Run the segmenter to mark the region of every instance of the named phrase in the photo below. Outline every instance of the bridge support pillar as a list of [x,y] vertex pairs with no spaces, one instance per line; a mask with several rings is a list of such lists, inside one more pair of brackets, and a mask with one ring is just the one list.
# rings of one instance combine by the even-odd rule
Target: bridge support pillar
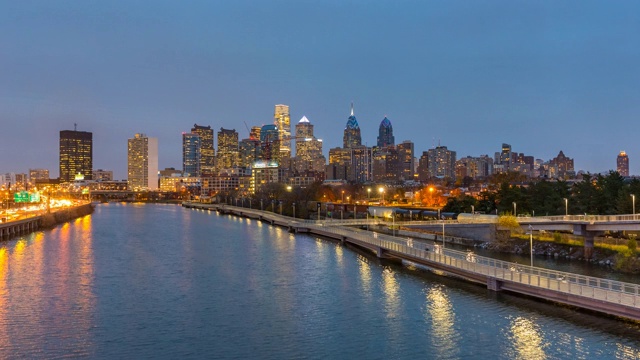
[[585,231],[584,238],[585,238],[584,243],[584,257],[587,259],[591,259],[593,255],[594,242],[594,238],[598,235],[600,234],[600,232],[590,231]]
[[376,254],[377,257],[380,258],[384,258],[384,249],[380,247],[377,247]]
[[496,291],[501,291],[502,281],[498,280],[498,279],[493,277],[489,277],[487,280],[487,287],[489,290]]

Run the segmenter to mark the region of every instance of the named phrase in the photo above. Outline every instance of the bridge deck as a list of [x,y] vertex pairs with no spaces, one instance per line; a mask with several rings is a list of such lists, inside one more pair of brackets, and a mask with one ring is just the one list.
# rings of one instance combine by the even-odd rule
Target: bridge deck
[[[213,210],[220,208],[233,214],[258,218],[296,230],[301,229],[318,235],[331,237],[376,251],[380,254],[418,263],[463,277],[469,280],[486,285],[493,290],[505,290],[580,307],[622,317],[640,321],[640,285],[523,265],[480,256],[471,253],[445,248],[441,245],[416,242],[408,238],[396,237],[353,228],[348,228],[344,225],[363,225],[361,220],[340,220],[340,226],[336,226],[336,220],[318,221],[300,220],[268,212],[227,206],[221,207],[208,205]],[[373,224],[370,219],[363,224]],[[202,207],[187,204],[186,207]]]

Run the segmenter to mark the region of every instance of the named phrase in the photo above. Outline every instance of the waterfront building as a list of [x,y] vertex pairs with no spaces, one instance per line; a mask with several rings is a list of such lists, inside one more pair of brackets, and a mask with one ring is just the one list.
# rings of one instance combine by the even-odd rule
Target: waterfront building
[[60,181],[64,183],[73,181],[78,173],[82,174],[86,180],[92,179],[93,161],[92,133],[83,131],[71,130],[60,130],[59,155],[59,161]]
[[618,154],[617,159],[617,171],[621,176],[625,176],[625,177],[629,176],[629,160],[628,156],[625,151],[622,151]]
[[39,180],[49,180],[49,170],[47,169],[29,169],[29,179],[32,184],[34,184]]
[[202,185],[203,193],[213,196],[221,192],[236,191],[240,194],[248,195],[251,181],[251,177],[244,174],[222,174],[215,176],[202,178]]
[[405,181],[414,180],[414,146],[413,142],[409,140],[406,140],[401,143],[397,145],[398,157],[398,165],[400,180]]
[[227,129],[221,128],[217,135],[218,143],[217,166],[218,173],[223,169],[228,169],[239,165],[238,134],[235,129]]
[[200,172],[202,176],[209,176],[215,174],[215,161],[214,138],[213,129],[209,126],[202,126],[194,123],[194,127],[191,129],[191,133],[198,134],[200,137]]
[[281,154],[279,150],[280,148],[279,131],[276,125],[269,125],[271,124],[262,126],[260,133],[260,137],[261,149],[262,160],[269,162],[274,162],[279,164],[281,159]]
[[428,157],[429,178],[455,178],[455,172],[456,152],[454,151],[448,150],[446,146],[438,146],[432,149],[429,149],[427,153]]
[[158,190],[158,139],[148,137],[144,134],[138,133],[132,138],[128,139],[128,178],[130,189],[137,191]]
[[113,171],[109,170],[98,169],[93,171],[93,180],[98,181],[113,181]]
[[357,147],[362,145],[361,137],[361,131],[359,125],[355,116],[354,115],[354,110],[353,103],[351,103],[351,112],[345,127],[343,137],[343,148],[347,149]]
[[392,125],[389,119],[385,116],[381,122],[379,128],[379,134],[377,138],[377,148],[383,148],[389,146],[395,146],[395,139],[393,135],[393,130]]
[[182,133],[183,141],[183,172],[184,176],[199,177],[201,174],[201,150],[200,143],[201,139],[199,134],[194,133]]
[[291,137],[289,105],[280,104],[275,106],[274,119],[274,125],[278,128],[279,151],[279,159],[287,159],[291,157]]
[[250,193],[254,193],[260,190],[261,187],[267,184],[276,183],[280,183],[285,178],[284,170],[279,167],[277,163],[271,162],[260,161],[253,164],[251,169],[252,171],[249,190]]

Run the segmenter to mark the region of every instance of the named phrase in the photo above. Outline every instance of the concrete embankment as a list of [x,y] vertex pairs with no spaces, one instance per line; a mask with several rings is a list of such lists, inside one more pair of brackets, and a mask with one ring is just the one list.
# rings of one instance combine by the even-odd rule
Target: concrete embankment
[[92,204],[86,204],[70,208],[56,211],[56,212],[45,214],[41,216],[40,228],[52,228],[59,224],[93,213],[94,208]]
[[49,229],[54,227],[59,224],[93,213],[93,206],[90,204],[85,204],[71,208],[59,210],[52,213],[28,217],[21,219],[0,224],[0,240],[6,240],[19,235],[23,235],[43,229]]

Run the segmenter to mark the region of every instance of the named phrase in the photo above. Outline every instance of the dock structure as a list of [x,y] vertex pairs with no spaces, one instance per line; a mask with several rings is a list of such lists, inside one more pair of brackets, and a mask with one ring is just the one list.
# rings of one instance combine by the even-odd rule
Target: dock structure
[[183,203],[184,207],[217,211],[221,213],[251,218],[287,228],[292,232],[308,233],[332,239],[368,250],[380,258],[403,260],[423,265],[482,285],[493,291],[506,291],[573,306],[640,322],[640,285],[529,266],[476,255],[472,253],[446,248],[445,244],[430,244],[414,241],[410,238],[383,234],[347,226],[363,224],[378,225],[385,222],[378,219],[341,221],[296,219],[269,212],[225,205],[211,204]]

